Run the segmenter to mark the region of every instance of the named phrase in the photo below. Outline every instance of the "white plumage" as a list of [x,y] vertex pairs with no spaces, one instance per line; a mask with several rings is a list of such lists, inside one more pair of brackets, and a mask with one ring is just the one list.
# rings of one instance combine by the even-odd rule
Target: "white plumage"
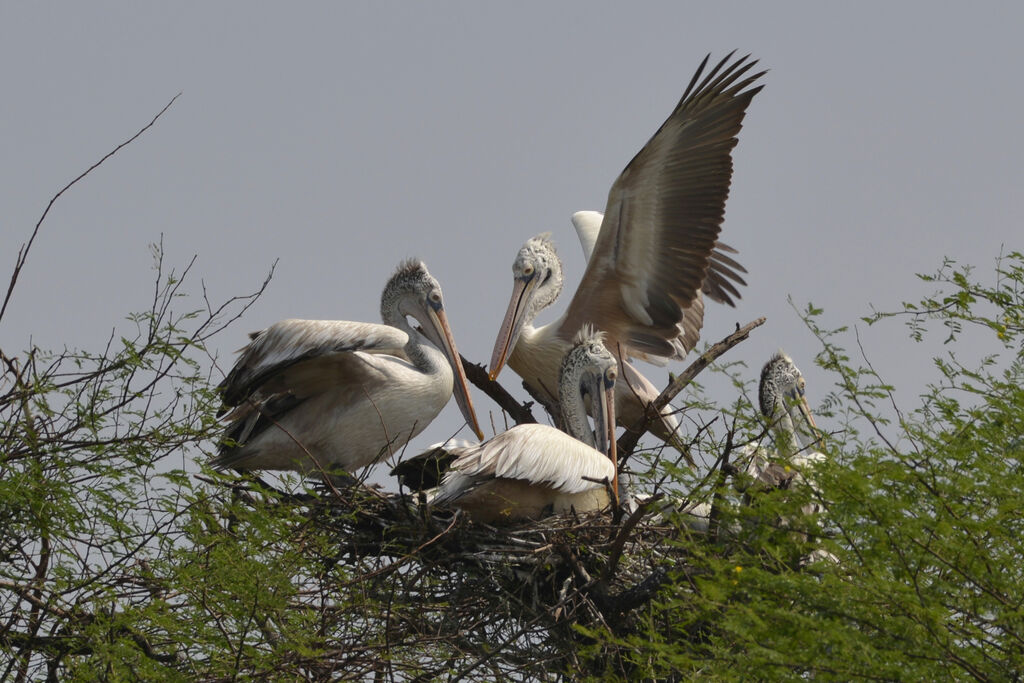
[[455,450],[459,458],[452,464],[451,475],[446,481],[446,486],[461,490],[487,479],[509,479],[524,480],[571,494],[594,488],[602,480],[612,481],[614,474],[611,460],[590,446],[548,425],[526,424],[513,427],[483,444]]
[[[629,358],[682,358],[697,342],[703,318],[703,295],[730,305],[739,294],[733,282],[742,284],[742,267],[725,254],[734,250],[718,242],[732,171],[731,153],[747,107],[761,86],[750,87],[764,72],[746,75],[755,63],[744,57],[727,64],[728,56],[702,78],[706,58],[673,112],[613,183],[603,215],[595,231],[596,211],[573,217],[590,256],[587,268],[566,312],[556,321],[536,329],[530,324],[539,311],[556,301],[562,287],[562,266],[547,233],[526,242],[513,264],[514,284],[512,296],[492,353],[490,375],[495,379],[506,362],[535,390],[553,402],[558,366],[577,331],[588,322],[606,333],[608,346],[619,357],[622,376],[615,400],[620,423],[633,428],[659,391],[625,361]],[[662,439],[671,440],[679,424],[668,408],[650,429]]]
[[[451,450],[456,456],[440,485],[429,498],[436,505],[453,505],[464,509],[477,520],[532,519],[573,509],[580,512],[603,508],[609,504],[608,487],[616,485],[613,391],[617,371],[615,359],[602,343],[601,336],[588,329],[581,333],[563,362],[559,385],[563,418],[573,437],[547,425],[529,424],[515,426],[485,443]],[[595,407],[594,430],[587,423],[584,395],[588,395]]]
[[[444,311],[440,286],[420,261],[403,263],[389,281],[382,295],[381,312],[386,324],[341,321],[283,320],[256,334],[220,387],[225,406],[233,408],[224,418],[228,423],[214,466],[241,470],[262,469],[291,469],[306,473],[337,468],[352,472],[394,452],[419,433],[436,417],[453,393],[473,430],[480,435],[460,360]],[[424,334],[413,329],[405,317],[411,315],[419,321]]]

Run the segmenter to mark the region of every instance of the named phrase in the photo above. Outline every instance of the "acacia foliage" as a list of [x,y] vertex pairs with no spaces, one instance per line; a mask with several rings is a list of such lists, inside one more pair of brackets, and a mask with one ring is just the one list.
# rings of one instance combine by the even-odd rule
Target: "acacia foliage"
[[[940,292],[895,314],[876,314],[872,325],[905,316],[915,340],[941,334],[945,352],[934,361],[938,378],[912,411],[897,411],[893,392],[863,358],[857,363],[838,345],[846,330],[821,330],[813,306],[804,315],[823,346],[816,360],[836,381],[818,408],[830,460],[814,473],[816,486],[765,492],[744,504],[723,462],[762,427],[745,399],[719,412],[734,413],[724,428],[699,430],[691,446],[719,463],[700,483],[661,457],[638,484],[646,490],[714,501],[716,521],[710,533],[692,533],[684,516],[664,506],[624,532],[627,519],[567,521],[517,530],[476,529],[461,518],[432,516],[407,498],[352,491],[347,499],[286,477],[284,490],[201,470],[218,430],[205,342],[241,311],[208,305],[176,315],[182,278],[159,275],[152,311],[131,318],[134,329],[97,355],[74,351],[4,355],[0,468],[0,662],[4,679],[149,678],[219,680],[240,675],[319,679],[378,675],[390,678],[591,678],[935,679],[1016,680],[1024,666],[1022,535],[1024,503],[1023,258],[1013,253],[999,261],[996,286],[984,287],[951,262],[929,279]],[[993,349],[969,365],[964,356],[987,341]],[[800,512],[811,501],[825,509],[816,516]],[[618,574],[602,577],[615,554]]]
[[[807,491],[826,511],[815,521],[820,546],[834,556],[794,562],[792,536],[772,527],[766,509],[758,510],[761,532],[711,547],[683,541],[692,552],[684,580],[670,581],[644,611],[645,627],[625,637],[592,631],[595,658],[615,643],[634,677],[744,679],[1020,680],[1024,669],[1024,523],[1024,256],[1013,252],[997,261],[992,285],[981,285],[972,269],[947,261],[935,275],[921,276],[936,292],[893,313],[877,313],[863,320],[873,325],[905,319],[911,338],[924,345],[939,341],[934,367],[937,376],[910,411],[902,408],[892,387],[874,371],[866,351],[856,361],[840,346],[849,329],[824,330],[817,322],[822,311],[808,305],[802,316],[822,344],[815,361],[835,379],[818,412],[831,435],[826,439],[827,464],[816,471],[817,490]],[[801,502],[788,495],[771,514],[790,516]]]

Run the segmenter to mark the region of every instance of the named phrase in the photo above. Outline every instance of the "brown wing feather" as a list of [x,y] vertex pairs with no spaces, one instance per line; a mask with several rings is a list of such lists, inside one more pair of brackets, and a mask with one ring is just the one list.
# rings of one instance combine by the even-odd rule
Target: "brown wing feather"
[[680,333],[677,326],[703,287],[711,299],[729,302],[739,295],[729,279],[742,284],[741,267],[722,252],[730,248],[717,242],[732,174],[731,154],[748,105],[761,86],[750,87],[764,72],[746,75],[757,62],[744,57],[730,62],[729,54],[700,81],[707,59],[701,65],[674,111],[626,167],[611,188],[601,231],[582,281],[573,298],[559,332],[568,339],[584,322],[590,322],[639,353],[668,357],[678,352],[672,341]]
[[354,352],[336,352],[293,362],[285,367],[279,367],[221,419],[228,423],[219,449],[219,456],[211,463],[219,467],[231,467],[232,456],[240,453],[238,446],[254,438],[273,424],[282,421],[287,413],[297,408],[310,399],[329,391],[333,392],[333,405],[339,409],[366,399],[365,387],[381,382],[379,371]]
[[714,250],[711,255],[707,274],[702,289],[704,295],[716,302],[735,306],[733,298],[741,298],[736,285],[745,286],[746,282],[739,273],[747,273],[746,269],[725,253],[738,253],[735,249],[721,242],[717,242]]
[[236,406],[246,400],[247,396],[276,375],[297,364],[324,356],[361,350],[370,353],[383,353],[404,357],[403,347],[409,338],[404,332],[391,326],[375,323],[289,319],[277,322],[265,330],[251,335],[252,341],[244,348],[234,366],[218,387],[226,407]]

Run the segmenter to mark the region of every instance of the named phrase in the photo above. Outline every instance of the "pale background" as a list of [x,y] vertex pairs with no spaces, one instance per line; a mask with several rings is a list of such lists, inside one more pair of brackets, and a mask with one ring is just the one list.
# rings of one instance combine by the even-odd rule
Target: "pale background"
[[[442,283],[459,350],[478,363],[487,361],[511,287],[511,261],[523,240],[552,230],[566,264],[567,298],[584,269],[569,217],[578,209],[602,209],[610,183],[671,110],[705,53],[751,52],[769,72],[741,131],[722,239],[736,247],[750,275],[738,309],[708,305],[704,338],[713,341],[761,314],[769,321],[728,358],[747,360],[752,377],[772,350],[785,347],[807,374],[812,407],[825,393],[825,375],[811,364],[817,344],[786,301],[824,306],[827,324],[854,324],[859,316],[931,291],[913,273],[934,271],[946,255],[977,265],[988,282],[998,252],[1022,248],[1024,138],[1021,134],[1024,4],[876,3],[384,3],[4,3],[0,7],[0,271],[5,285],[16,254],[54,192],[147,122],[176,92],[184,93],[156,126],[60,199],[43,227],[0,330],[0,348],[11,354],[28,346],[100,348],[128,312],[147,309],[153,292],[149,245],[163,237],[168,265],[180,268],[197,253],[195,272],[215,301],[256,289],[274,259],[281,259],[268,292],[240,324],[219,339],[220,365],[226,370],[247,332],[287,317],[378,320],[379,292],[399,259],[418,255]],[[897,399],[911,408],[930,368],[928,354],[907,342],[900,326],[865,329],[860,334],[878,370],[897,387]],[[453,402],[413,447],[444,439],[462,420]],[[484,425],[494,404],[473,390]],[[650,379],[663,386],[667,371],[654,369]],[[518,388],[518,379],[506,369],[503,384]]]

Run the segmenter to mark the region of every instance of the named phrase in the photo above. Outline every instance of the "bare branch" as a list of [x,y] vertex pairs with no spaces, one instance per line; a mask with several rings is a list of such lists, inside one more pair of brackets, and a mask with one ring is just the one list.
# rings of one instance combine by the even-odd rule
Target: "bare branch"
[[495,381],[490,380],[487,373],[482,364],[474,364],[460,354],[460,358],[468,380],[490,397],[507,413],[515,420],[516,424],[537,423],[530,409],[530,403],[521,404],[499,384]]
[[643,419],[620,438],[618,444],[618,451],[625,455],[632,453],[641,437],[658,417],[662,408],[669,404],[687,385],[709,365],[731,348],[749,337],[750,331],[766,322],[766,317],[761,317],[742,327],[737,326],[736,330],[703,353],[666,387],[654,402],[648,405]]
[[149,129],[159,119],[182,93],[178,93],[156,114],[150,122],[129,138],[117,146],[66,185],[53,196],[39,219],[27,243],[22,245],[19,249],[15,265],[3,303],[0,307],[0,320],[2,320],[20,273],[26,261],[27,257],[42,224],[55,202],[69,189],[119,151],[124,147],[131,143]]

